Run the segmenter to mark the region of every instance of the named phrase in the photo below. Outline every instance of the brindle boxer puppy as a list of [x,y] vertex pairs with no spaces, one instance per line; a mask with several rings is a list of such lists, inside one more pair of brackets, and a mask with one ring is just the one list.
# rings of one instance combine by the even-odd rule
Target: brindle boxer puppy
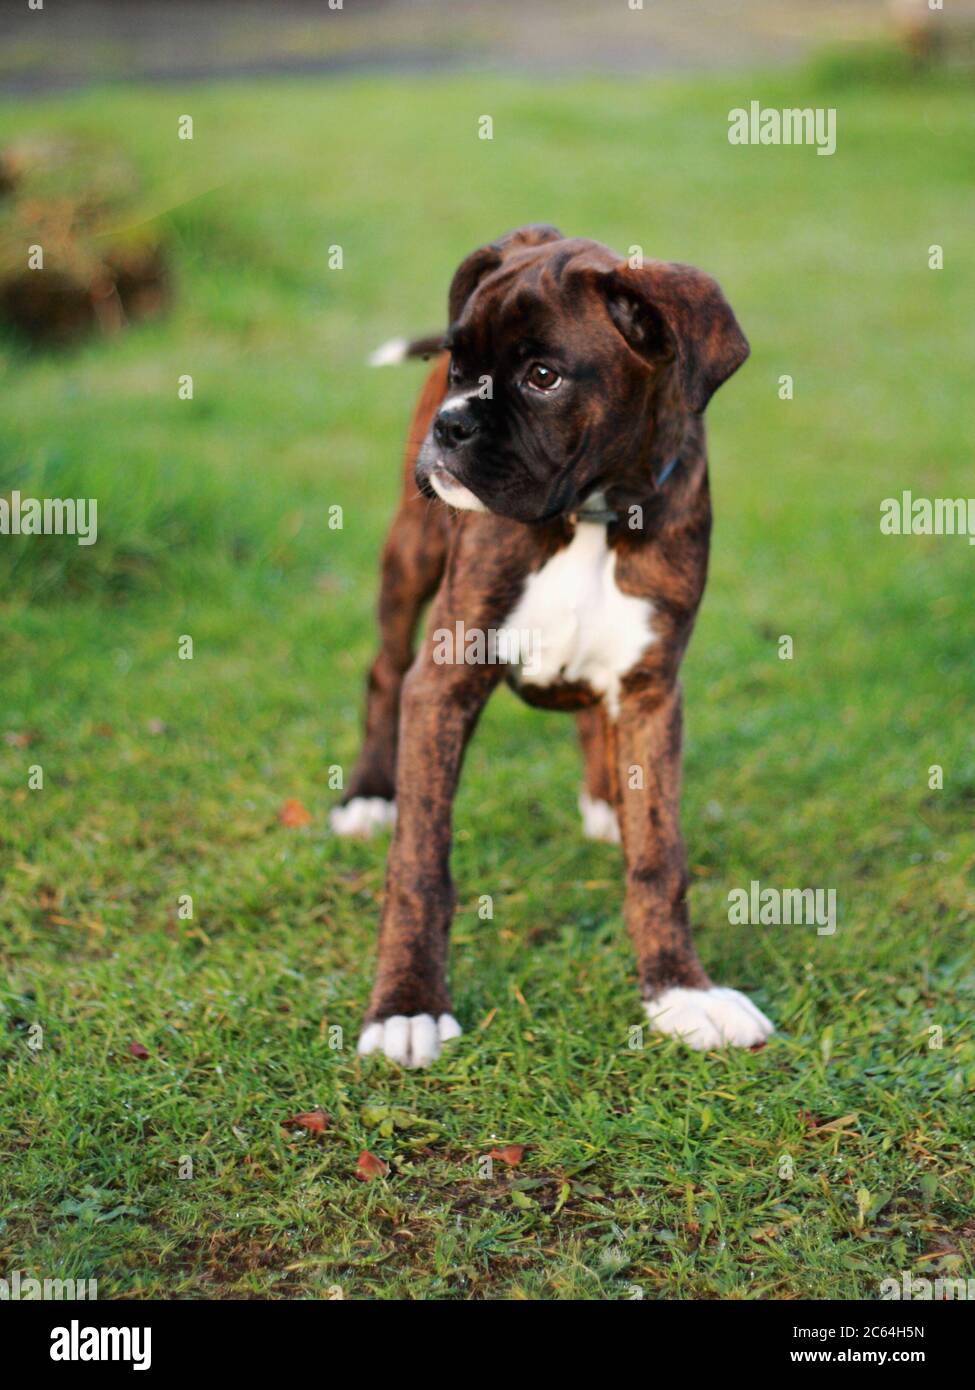
[[[576,712],[585,761],[584,816],[588,833],[622,840],[626,877],[624,915],[635,950],[644,1006],[654,1027],[699,1048],[758,1044],[773,1026],[743,994],[713,985],[697,957],[688,923],[686,858],[679,825],[681,699],[678,672],[705,584],[711,516],[702,414],[712,394],[745,360],[749,347],[716,282],[687,265],[651,262],[636,270],[598,242],[564,239],[554,228],[532,225],[472,253],[456,271],[449,294],[449,331],[419,399],[408,438],[404,496],[385,545],[379,613],[381,646],[369,677],[364,747],[332,826],[342,834],[367,833],[396,817],[379,938],[378,972],[358,1048],[416,1067],[434,1061],[444,1040],[459,1034],[446,983],[447,936],[455,901],[449,870],[452,804],[466,742],[490,693],[503,677],[531,704]],[[539,645],[510,664],[438,662],[435,636],[460,624],[464,631],[531,633]],[[426,636],[414,661],[411,641],[422,603],[434,597]]]

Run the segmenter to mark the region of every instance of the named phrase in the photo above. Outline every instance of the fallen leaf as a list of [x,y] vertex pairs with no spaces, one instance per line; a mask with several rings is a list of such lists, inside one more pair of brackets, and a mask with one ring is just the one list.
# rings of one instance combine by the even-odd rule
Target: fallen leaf
[[297,1113],[284,1122],[288,1128],[302,1128],[317,1132],[325,1132],[330,1122],[330,1116],[319,1106],[310,1111]]
[[368,1105],[363,1107],[361,1114],[363,1122],[369,1127],[377,1127],[390,1117],[391,1112],[389,1106],[380,1106]]
[[8,746],[16,748],[24,748],[28,746],[33,742],[34,736],[28,732],[8,732],[4,734],[4,739]]
[[278,819],[283,826],[294,828],[308,825],[312,823],[313,818],[299,800],[292,798],[285,801],[279,812]]
[[368,1181],[378,1176],[384,1176],[388,1173],[389,1169],[387,1164],[366,1150],[362,1150],[358,1157],[356,1165],[356,1177],[361,1180]]
[[525,1146],[513,1144],[500,1149],[495,1148],[490,1151],[489,1157],[503,1162],[509,1166],[517,1166],[523,1157]]
[[129,1055],[140,1060],[146,1060],[150,1055],[148,1050],[143,1044],[136,1042],[131,1042],[128,1046],[128,1051]]
[[825,1133],[842,1131],[851,1125],[856,1123],[858,1116],[858,1112],[853,1112],[823,1124],[819,1124],[815,1126],[815,1132],[820,1133]]

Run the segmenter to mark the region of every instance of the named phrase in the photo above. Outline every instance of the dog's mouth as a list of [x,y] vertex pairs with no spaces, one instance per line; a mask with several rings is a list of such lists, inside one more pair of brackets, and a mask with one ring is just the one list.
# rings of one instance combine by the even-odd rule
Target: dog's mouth
[[434,461],[428,475],[430,485],[440,498],[449,505],[457,509],[483,512],[488,510],[484,503],[448,469],[443,460],[438,458]]
[[435,496],[455,510],[488,513],[518,521],[529,526],[544,525],[572,510],[576,490],[566,479],[557,490],[550,489],[541,506],[518,504],[504,493],[495,498],[489,491],[490,501],[486,501],[464,481],[465,466],[456,464],[449,454],[445,456],[428,436],[421,448],[415,470],[416,481],[421,494],[429,498]]

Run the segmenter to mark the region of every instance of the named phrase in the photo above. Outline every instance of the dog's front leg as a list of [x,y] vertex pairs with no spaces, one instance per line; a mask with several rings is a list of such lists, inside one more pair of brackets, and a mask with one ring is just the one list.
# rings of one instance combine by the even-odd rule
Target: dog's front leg
[[434,663],[427,641],[402,686],[397,771],[398,820],[388,859],[384,902],[379,935],[378,970],[358,1048],[362,1054],[378,1050],[404,1066],[423,1066],[436,1059],[442,1042],[461,1033],[452,1013],[446,980],[447,940],[455,900],[449,867],[452,806],[464,750],[485,702],[500,675],[497,667]]
[[619,818],[626,866],[625,922],[636,951],[642,997],[653,1028],[680,1037],[692,1048],[706,1049],[727,1044],[749,1047],[763,1041],[774,1030],[768,1019],[739,991],[713,986],[701,965],[691,936],[686,895],[688,884],[687,861],[679,824],[682,719],[680,689],[676,682],[663,689],[635,691],[623,696],[615,726]]

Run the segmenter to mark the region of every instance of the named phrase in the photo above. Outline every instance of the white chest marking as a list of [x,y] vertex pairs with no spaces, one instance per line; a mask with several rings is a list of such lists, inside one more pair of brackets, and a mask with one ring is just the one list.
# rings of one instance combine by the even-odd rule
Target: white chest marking
[[655,637],[650,625],[653,608],[649,601],[622,593],[615,583],[615,554],[607,545],[605,525],[580,523],[570,544],[555,554],[538,572],[528,577],[523,593],[504,626],[532,634],[531,659],[520,666],[520,682],[546,687],[558,681],[585,682],[605,697],[611,716],[617,715],[620,678],[633,668]]

